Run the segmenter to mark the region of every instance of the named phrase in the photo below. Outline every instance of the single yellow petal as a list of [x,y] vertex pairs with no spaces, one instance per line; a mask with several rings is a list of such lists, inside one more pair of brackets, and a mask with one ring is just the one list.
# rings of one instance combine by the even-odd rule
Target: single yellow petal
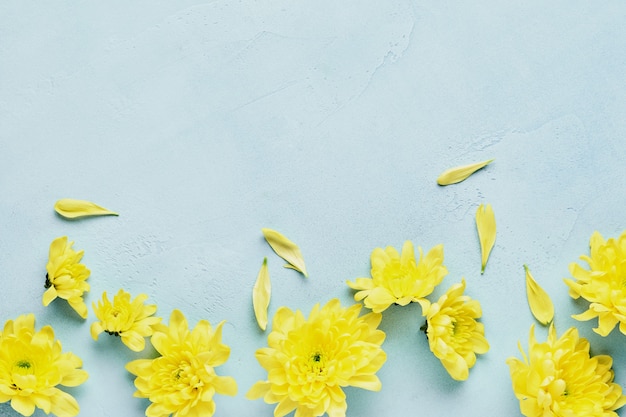
[[445,171],[438,177],[437,182],[438,184],[443,186],[452,184],[460,182],[466,179],[475,172],[480,169],[491,163],[495,159],[491,159],[485,161],[457,167],[451,168]]
[[538,285],[526,264],[524,267],[526,274],[526,288],[528,303],[534,317],[543,325],[548,325],[553,320],[554,314],[554,306],[549,296],[545,290]]
[[259,327],[263,330],[265,330],[268,322],[268,309],[271,293],[271,286],[270,277],[267,265],[267,258],[264,258],[263,264],[259,272],[253,288],[253,306],[255,314]]
[[496,224],[494,212],[490,204],[485,205],[481,204],[478,208],[476,215],[476,222],[480,244],[481,244],[482,259],[481,264],[481,274],[483,273],[488,259],[495,242],[496,236]]
[[114,212],[88,201],[72,199],[60,199],[54,204],[55,211],[62,216],[68,218],[75,218],[88,216],[109,215],[119,216]]
[[302,273],[306,277],[308,276],[302,255],[299,248],[296,244],[280,233],[274,230],[267,228],[263,228],[262,231],[266,240],[275,252],[275,253],[289,263],[285,267],[294,269]]

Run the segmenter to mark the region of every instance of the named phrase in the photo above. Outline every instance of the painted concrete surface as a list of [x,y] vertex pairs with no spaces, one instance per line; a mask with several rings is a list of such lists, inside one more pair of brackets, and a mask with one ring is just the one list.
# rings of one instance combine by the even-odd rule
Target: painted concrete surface
[[[231,358],[217,373],[235,376],[240,390],[236,397],[216,396],[217,416],[272,416],[273,406],[245,399],[246,390],[266,375],[253,353],[268,342],[253,318],[251,287],[265,256],[274,287],[269,315],[283,305],[308,313],[312,306],[335,297],[350,306],[353,294],[344,281],[369,275],[369,253],[376,247],[401,247],[406,239],[426,250],[442,242],[449,274],[431,297],[432,301],[465,276],[468,294],[481,302],[490,351],[480,357],[466,382],[454,382],[429,350],[419,306],[393,307],[382,314],[388,360],[378,374],[384,386],[380,393],[348,388],[348,416],[415,415],[455,416],[520,415],[511,387],[506,358],[519,355],[516,343],[526,344],[533,319],[526,304],[523,263],[554,299],[559,333],[574,325],[590,340],[593,352],[614,355],[617,382],[626,386],[625,336],[616,330],[604,339],[591,331],[596,321],[577,323],[570,316],[587,308],[569,297],[562,279],[569,276],[568,265],[588,252],[589,237],[596,229],[608,238],[625,231],[626,81],[626,4],[620,1],[493,2],[383,1],[182,1],[0,3],[0,248],[0,322],[33,311],[39,325],[52,324],[65,349],[80,355],[91,378],[79,388],[70,389],[87,417],[142,416],[149,402],[133,397],[133,381],[123,364],[152,352],[132,353],[114,338],[103,335],[97,343],[88,334],[94,311],[84,322],[59,299],[46,308],[41,303],[49,242],[65,234],[85,251],[84,262],[92,270],[87,305],[119,289],[148,294],[162,318],[178,307],[194,325],[198,320],[225,321],[224,341],[232,347]],[[286,269],[262,238],[261,227],[278,229],[300,245],[311,277]],[[493,204],[499,233],[485,273],[480,275],[480,250],[473,217],[480,203]],[[62,197],[87,199],[119,212],[121,216],[68,221],[54,214],[53,202]],[[440,188],[434,180],[446,168],[492,158],[496,161],[461,184]],[[8,404],[0,404],[0,415],[15,416]],[[548,331],[538,327],[540,341]]]

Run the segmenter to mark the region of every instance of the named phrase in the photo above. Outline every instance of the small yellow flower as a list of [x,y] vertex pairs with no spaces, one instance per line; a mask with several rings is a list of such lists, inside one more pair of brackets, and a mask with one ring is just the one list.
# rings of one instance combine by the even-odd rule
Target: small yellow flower
[[575,319],[583,321],[598,317],[598,327],[593,330],[603,336],[607,336],[619,322],[619,330],[626,335],[626,293],[624,289],[626,285],[626,232],[625,230],[617,240],[610,238],[607,242],[596,230],[590,240],[590,256],[581,256],[580,259],[586,261],[589,266],[588,270],[575,263],[571,263],[569,269],[571,274],[576,280],[567,279],[563,280],[568,285],[570,296],[575,299],[582,297],[590,302],[589,309],[581,314],[573,315]]
[[563,416],[618,417],[614,411],[626,404],[626,398],[622,393],[622,388],[613,382],[612,359],[609,355],[590,356],[590,344],[585,338],[580,338],[577,329],[573,327],[568,330],[558,339],[553,323],[549,329],[548,340],[539,344],[534,337],[534,325],[530,326],[529,351],[528,357],[519,345],[523,360],[509,357],[508,361],[514,394],[519,399],[521,413],[528,417],[558,417]]
[[294,410],[297,417],[315,417],[327,413],[331,417],[344,417],[347,409],[346,396],[341,387],[352,386],[374,391],[381,390],[381,382],[375,374],[386,361],[386,355],[381,347],[386,335],[376,328],[382,319],[379,313],[370,313],[359,317],[361,305],[356,304],[348,308],[342,308],[338,299],[333,299],[321,308],[317,304],[312,310],[307,320],[299,310],[294,312],[285,307],[279,308],[274,317],[272,331],[268,337],[268,347],[257,350],[255,355],[261,366],[268,371],[268,380],[255,383],[246,396],[250,399],[263,398],[267,404],[278,403],[274,411],[274,417],[282,417]]
[[72,247],[74,242],[68,242],[66,235],[55,239],[51,244],[49,252],[49,260],[46,267],[47,271],[45,287],[47,289],[43,295],[43,305],[48,306],[52,301],[58,297],[67,300],[70,305],[82,318],[86,318],[88,313],[87,307],[83,300],[83,293],[89,290],[89,285],[86,281],[91,273],[85,265],[80,263],[83,256],[84,251],[75,251]]
[[476,354],[485,354],[489,349],[489,345],[484,336],[484,327],[482,323],[476,321],[482,314],[480,303],[463,294],[466,286],[464,278],[461,283],[454,284],[436,303],[431,304],[426,300],[420,301],[426,321],[424,328],[428,338],[430,349],[433,353],[442,363],[444,367],[453,379],[461,381],[466,380],[469,375],[469,370],[476,363]]
[[395,303],[404,306],[412,302],[418,301],[429,295],[442,280],[447,273],[447,269],[443,264],[443,245],[438,245],[431,249],[424,258],[422,250],[419,246],[419,262],[416,262],[413,245],[410,241],[406,241],[402,249],[402,255],[399,255],[396,249],[392,247],[374,249],[371,255],[371,278],[357,278],[355,282],[347,281],[347,285],[353,289],[360,290],[353,296],[356,301],[364,300],[365,306],[376,313],[384,311],[391,305]]
[[100,321],[92,323],[91,328],[91,334],[94,340],[97,340],[100,333],[105,332],[112,335],[120,336],[123,343],[132,350],[138,352],[143,350],[145,346],[145,337],[153,335],[153,327],[159,323],[162,319],[153,316],[157,309],[157,305],[143,305],[148,297],[146,294],[139,294],[135,299],[131,301],[131,294],[120,289],[113,299],[113,304],[109,300],[105,291],[100,302],[92,304],[96,316]]
[[6,322],[0,337],[0,403],[11,401],[11,408],[25,416],[31,416],[38,407],[47,414],[51,413],[59,417],[73,417],[79,413],[79,405],[72,396],[56,387],[58,385],[73,387],[80,385],[88,378],[87,372],[81,369],[83,363],[79,357],[71,353],[62,353],[61,343],[55,339],[53,329],[49,326],[45,326],[39,331],[35,331],[35,315],[27,314]]
[[215,410],[214,394],[235,395],[238,387],[232,377],[217,375],[214,368],[226,362],[230,354],[230,348],[221,342],[223,321],[214,330],[208,321],[202,320],[190,331],[185,317],[180,311],[174,310],[171,315],[169,326],[155,331],[151,338],[151,343],[161,356],[154,359],[138,359],[127,364],[126,369],[136,377],[135,382],[136,389],[135,397],[148,398],[152,403],[145,411],[147,417],[169,417],[172,413],[176,417],[185,417],[212,416]]

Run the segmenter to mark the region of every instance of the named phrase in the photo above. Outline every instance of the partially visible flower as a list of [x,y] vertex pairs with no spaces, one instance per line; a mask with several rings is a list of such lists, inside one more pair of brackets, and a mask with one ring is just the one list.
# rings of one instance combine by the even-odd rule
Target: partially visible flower
[[87,307],[83,300],[83,293],[89,290],[89,285],[86,281],[91,273],[85,265],[80,263],[84,253],[83,250],[77,252],[72,247],[74,242],[68,242],[66,235],[55,239],[51,244],[49,252],[49,260],[46,266],[47,272],[45,286],[46,290],[43,295],[43,305],[46,306],[58,297],[67,300],[70,305],[82,318],[86,318],[88,313]]
[[478,208],[476,214],[476,222],[477,230],[481,247],[481,274],[484,272],[490,253],[495,243],[496,235],[496,224],[495,215],[492,206],[488,203],[485,207],[482,203]]
[[312,310],[307,320],[298,309],[295,313],[286,307],[279,308],[274,317],[271,332],[268,337],[269,347],[258,349],[255,355],[260,364],[268,373],[268,380],[255,383],[246,396],[250,399],[263,398],[267,404],[278,403],[274,411],[274,417],[281,417],[295,410],[298,417],[315,417],[327,413],[331,417],[344,417],[347,409],[346,396],[341,387],[352,386],[374,391],[381,390],[381,382],[375,374],[386,361],[386,355],[381,346],[385,338],[385,333],[377,328],[382,316],[375,312],[359,317],[361,306],[356,304],[348,308],[342,308],[338,299],[333,299],[321,308],[317,304]]
[[480,303],[463,294],[466,286],[464,278],[461,283],[454,284],[436,303],[431,304],[426,300],[420,301],[426,321],[424,328],[428,338],[430,349],[439,360],[452,378],[459,381],[466,380],[469,376],[469,370],[476,363],[476,354],[485,354],[489,349],[489,345],[484,335],[484,325],[476,320],[481,317],[482,313]]
[[120,289],[113,299],[113,304],[109,300],[105,291],[103,294],[101,303],[99,300],[97,307],[95,303],[92,303],[95,314],[99,321],[91,324],[91,334],[94,340],[97,340],[100,333],[105,332],[112,335],[120,336],[123,343],[132,350],[138,352],[143,350],[145,346],[145,337],[153,335],[153,327],[161,321],[161,318],[153,316],[157,309],[157,305],[145,305],[144,303],[148,297],[146,294],[139,294],[135,299],[131,301],[131,295],[127,292]]
[[547,342],[537,343],[534,334],[534,325],[530,326],[529,351],[528,357],[519,345],[523,360],[512,358],[507,359],[514,393],[519,400],[521,413],[528,417],[586,416],[593,417],[618,417],[615,411],[626,403],[626,396],[622,395],[622,387],[613,382],[612,358],[607,355],[590,356],[590,344],[585,338],[579,338],[578,330],[572,326],[558,339],[553,323],[550,327]]
[[590,302],[589,309],[581,314],[573,315],[575,319],[583,321],[598,317],[598,327],[593,330],[603,336],[607,336],[619,322],[619,330],[626,335],[626,232],[625,230],[617,240],[610,238],[607,242],[596,230],[590,238],[590,256],[581,256],[580,259],[586,261],[589,266],[588,270],[575,263],[571,263],[569,267],[570,273],[577,281],[569,279],[564,280],[568,286],[570,296],[575,299],[582,297]]
[[136,377],[135,382],[136,389],[135,397],[148,398],[152,403],[145,411],[147,417],[167,417],[172,414],[176,417],[185,417],[212,416],[215,410],[214,394],[236,395],[237,385],[233,377],[217,375],[214,368],[226,362],[230,353],[230,348],[221,342],[223,321],[214,330],[208,321],[202,320],[190,331],[185,317],[179,310],[173,310],[168,327],[163,326],[163,331],[157,329],[151,337],[151,343],[161,356],[154,359],[140,359],[128,363],[125,368]]
[[39,331],[35,331],[35,315],[20,315],[15,321],[11,320],[7,321],[0,336],[0,403],[11,401],[11,408],[25,416],[31,416],[38,407],[47,414],[51,413],[59,417],[73,417],[79,413],[79,405],[72,396],[56,387],[58,385],[73,387],[80,385],[88,378],[87,372],[81,369],[82,365],[81,359],[72,353],[62,353],[61,341],[55,340],[52,327],[46,325]]
[[424,258],[422,250],[419,246],[419,261],[416,262],[413,245],[410,241],[405,241],[401,255],[392,247],[374,249],[371,255],[371,278],[357,278],[355,282],[347,281],[347,285],[353,289],[360,290],[353,296],[356,301],[364,300],[365,306],[376,313],[384,311],[391,305],[395,303],[404,306],[412,302],[418,301],[429,295],[442,280],[447,273],[447,269],[443,264],[443,245],[438,245],[431,249]]

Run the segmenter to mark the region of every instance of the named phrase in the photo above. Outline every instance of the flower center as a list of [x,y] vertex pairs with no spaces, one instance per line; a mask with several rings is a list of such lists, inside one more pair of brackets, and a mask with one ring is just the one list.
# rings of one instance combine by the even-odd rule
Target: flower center
[[30,369],[32,365],[31,364],[28,360],[21,360],[16,363],[16,365],[17,367],[25,370]]
[[308,366],[308,370],[309,374],[316,378],[325,376],[327,372],[326,366],[327,364],[327,358],[325,354],[319,351],[315,351],[309,356]]

